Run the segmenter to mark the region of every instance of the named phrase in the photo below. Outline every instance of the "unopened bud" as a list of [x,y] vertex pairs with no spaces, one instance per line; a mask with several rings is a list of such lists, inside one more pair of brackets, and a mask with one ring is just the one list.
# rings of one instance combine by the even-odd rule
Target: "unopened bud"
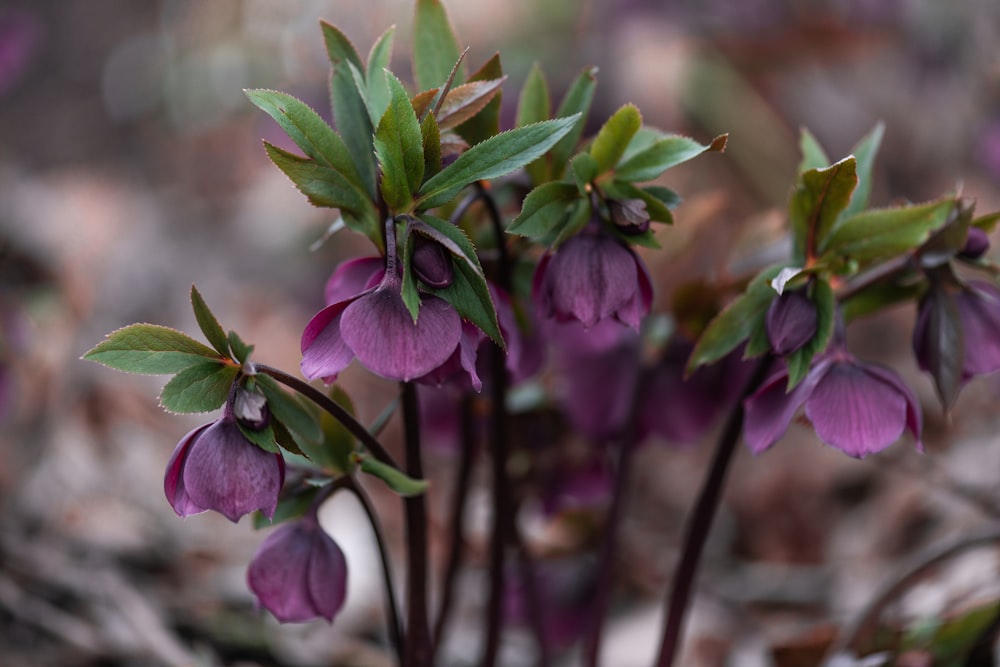
[[414,247],[411,260],[413,270],[417,278],[432,288],[446,288],[452,283],[454,276],[454,269],[450,255],[441,244],[417,234],[414,243]]
[[984,230],[978,227],[970,227],[968,233],[965,245],[960,252],[961,256],[968,259],[977,259],[983,255],[989,248],[990,242],[988,235]]
[[784,292],[772,301],[766,315],[766,331],[773,350],[779,357],[791,354],[804,346],[815,336],[817,329],[817,314],[815,305],[809,300],[802,289]]
[[615,200],[611,199],[608,204],[612,221],[621,232],[627,235],[637,235],[646,232],[650,226],[650,220],[645,201],[638,199]]
[[238,423],[249,430],[258,431],[265,429],[270,423],[270,412],[265,395],[258,392],[249,390],[241,386],[236,391],[233,403],[233,413]]

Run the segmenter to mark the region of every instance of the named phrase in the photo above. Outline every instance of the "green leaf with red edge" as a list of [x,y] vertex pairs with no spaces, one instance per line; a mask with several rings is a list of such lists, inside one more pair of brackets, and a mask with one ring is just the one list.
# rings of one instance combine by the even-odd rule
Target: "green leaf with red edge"
[[114,369],[127,372],[152,375],[177,373],[189,367],[209,361],[221,361],[219,352],[172,328],[150,324],[133,324],[108,334],[103,341],[83,355],[83,359],[97,362]]
[[383,198],[392,212],[401,212],[409,209],[415,193],[423,180],[424,170],[423,137],[420,125],[405,89],[395,76],[385,71],[391,94],[390,104],[379,123],[375,134],[374,147],[381,169],[381,190]]
[[619,180],[633,182],[649,181],[657,178],[668,169],[707,152],[723,152],[729,135],[720,135],[707,145],[703,145],[692,139],[679,135],[665,135],[644,148],[628,156],[615,168],[615,177]]
[[576,123],[573,127],[551,150],[551,169],[553,178],[560,178],[563,174],[571,156],[575,152],[585,127],[587,117],[591,107],[596,87],[597,67],[587,67],[574,80],[564,96],[554,117],[559,118],[580,114]]
[[694,372],[699,366],[715,362],[734,350],[757,330],[763,327],[766,312],[776,293],[769,283],[785,265],[774,265],[763,270],[749,283],[744,293],[728,304],[708,325],[697,342],[686,367],[686,374]]
[[598,167],[598,173],[604,173],[614,168],[622,157],[629,143],[640,128],[642,124],[641,114],[636,106],[632,104],[626,104],[617,110],[603,125],[591,144],[589,152]]
[[[417,0],[414,22],[413,49],[413,64],[415,81],[420,89],[427,89],[443,85],[450,75],[454,65],[459,60],[461,53],[457,39],[449,21],[445,8],[439,0]],[[465,78],[460,70],[456,76],[456,83],[461,84]]]
[[181,370],[164,386],[159,398],[160,403],[166,410],[176,413],[194,413],[209,412],[222,406],[228,397],[233,383],[240,369],[236,366],[215,361],[205,361]]
[[[456,133],[472,145],[479,143],[500,132],[500,117],[502,90],[500,90],[482,110],[473,117],[455,128]],[[495,80],[504,77],[498,53],[493,55],[482,67],[470,76],[469,82]]]
[[482,111],[497,96],[506,77],[480,81],[474,81],[452,88],[444,98],[436,115],[436,119],[441,129],[453,129],[469,120]]
[[447,167],[424,183],[419,192],[416,208],[421,211],[448,203],[466,186],[476,181],[497,178],[507,174],[529,163],[546,152],[571,129],[577,118],[575,117],[546,121],[511,130],[494,136],[470,148]]
[[225,332],[194,285],[192,285],[190,297],[195,316],[201,330],[209,342],[222,357],[229,357],[230,353],[229,342]]
[[372,142],[373,128],[366,100],[359,90],[351,70],[352,66],[359,71],[364,71],[364,64],[350,40],[337,28],[326,22],[320,22],[328,55],[333,69],[330,82],[331,101],[335,123],[351,158],[355,164],[363,187],[371,200],[376,194],[375,171],[375,161]]
[[810,258],[815,258],[821,251],[827,238],[842,212],[847,206],[858,181],[856,173],[856,159],[852,156],[823,169],[812,169],[802,174],[790,200],[789,215],[793,238],[793,262],[801,266]]

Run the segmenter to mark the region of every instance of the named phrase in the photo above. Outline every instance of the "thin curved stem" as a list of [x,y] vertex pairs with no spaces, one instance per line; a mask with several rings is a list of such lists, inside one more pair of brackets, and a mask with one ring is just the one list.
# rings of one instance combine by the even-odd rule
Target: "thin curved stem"
[[[430,667],[432,662],[427,600],[428,548],[427,531],[428,527],[425,495],[421,495],[404,498],[407,550],[407,624],[404,667]],[[406,473],[415,479],[423,479],[419,426],[419,409],[415,386],[410,382],[403,382],[402,387],[402,401],[406,458]]]
[[750,380],[746,384],[726,423],[717,443],[715,454],[689,521],[679,563],[675,572],[667,603],[667,609],[659,654],[656,663],[657,667],[671,667],[680,645],[683,624],[701,556],[712,523],[721,499],[727,472],[742,429],[744,412],[742,401],[764,381],[771,364],[771,356],[759,360]]
[[361,504],[367,516],[374,535],[379,553],[385,586],[387,622],[390,637],[397,655],[398,664],[402,666],[404,658],[404,641],[401,621],[391,569],[390,560],[380,521],[369,496],[353,477],[347,477],[348,481],[345,485],[355,496]]
[[308,383],[278,369],[262,364],[254,363],[252,368],[256,371],[269,376],[304,396],[330,414],[348,429],[376,459],[399,470],[399,466],[393,458],[373,434],[344,408],[331,398]]

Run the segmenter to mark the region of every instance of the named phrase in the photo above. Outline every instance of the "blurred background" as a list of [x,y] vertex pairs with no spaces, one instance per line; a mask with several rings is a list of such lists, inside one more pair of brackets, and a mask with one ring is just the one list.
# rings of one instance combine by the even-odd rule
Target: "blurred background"
[[[0,664],[13,666],[238,665],[384,665],[378,573],[364,570],[373,548],[356,506],[328,507],[328,525],[347,552],[352,574],[350,603],[336,623],[283,627],[253,610],[243,571],[262,535],[213,515],[178,520],[162,497],[162,471],[177,440],[206,417],[165,415],[154,400],[163,378],[124,375],[78,359],[109,331],[139,321],[197,332],[187,297],[194,282],[224,324],[256,345],[256,359],[295,371],[302,326],[322,304],[322,283],[339,260],[368,249],[346,235],[309,252],[332,221],[331,211],[311,208],[264,155],[260,138],[282,143],[278,127],[246,101],[242,88],[276,88],[303,98],[328,117],[326,57],[317,19],[333,22],[365,53],[386,26],[397,25],[394,70],[407,76],[412,2],[400,0],[157,0],[128,4],[109,0],[5,0],[0,9],[0,568]],[[780,242],[786,200],[798,165],[798,128],[807,126],[836,160],[880,120],[887,128],[876,170],[873,205],[926,200],[956,189],[978,200],[979,213],[1000,209],[1000,5],[992,0],[681,0],[665,4],[646,0],[483,0],[445,3],[473,68],[499,50],[508,79],[503,102],[512,119],[519,87],[534,61],[542,64],[556,99],[584,66],[599,66],[593,128],[625,102],[637,103],[647,123],[704,141],[729,132],[728,151],[671,171],[666,184],[684,196],[675,227],[661,231],[665,252],[649,256],[660,307],[669,308],[673,288],[685,281],[729,276],[742,252]],[[925,405],[928,455],[920,458],[905,441],[871,460],[856,462],[820,445],[806,428],[793,428],[784,442],[761,457],[740,454],[704,566],[683,665],[809,665],[894,568],[926,546],[990,525],[1000,505],[997,387],[984,382],[968,387],[948,420],[908,353],[913,310],[901,309],[857,326],[851,342],[861,354],[886,361],[912,382]],[[623,533],[623,567],[604,656],[618,666],[648,665],[655,651],[660,608],[684,522],[712,444],[692,448],[644,447]],[[904,629],[1000,598],[997,550],[981,549],[917,587],[893,608]],[[391,386],[353,367],[344,375],[365,421],[373,419]],[[478,654],[474,610],[467,629],[457,622],[448,655],[462,665]],[[531,641],[512,632],[507,663],[523,665]],[[486,522],[480,512],[473,524],[470,562],[479,563]],[[394,499],[378,497],[397,548],[400,532]],[[472,567],[467,583],[474,598],[481,575]],[[444,523],[446,496],[431,500]],[[534,526],[541,540],[551,539],[552,526]],[[431,472],[448,480],[448,458]]]

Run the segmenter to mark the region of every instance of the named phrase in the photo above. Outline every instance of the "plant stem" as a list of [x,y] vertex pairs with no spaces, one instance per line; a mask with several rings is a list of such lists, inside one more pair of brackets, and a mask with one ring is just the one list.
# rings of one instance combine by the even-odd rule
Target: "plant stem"
[[254,363],[252,368],[256,371],[269,376],[304,396],[334,417],[354,435],[377,460],[399,470],[399,466],[393,458],[373,434],[342,406],[325,394],[304,381],[280,370],[263,364]]
[[[404,498],[407,550],[407,627],[404,657],[404,667],[430,667],[432,661],[428,617],[427,596],[428,550],[427,532],[428,526],[425,495]],[[405,381],[402,385],[402,401],[406,458],[406,473],[415,479],[423,479],[419,426],[419,412],[415,384]]]
[[727,472],[742,429],[744,412],[742,400],[751,394],[764,380],[771,365],[771,357],[767,356],[757,361],[757,365],[730,414],[717,443],[714,457],[689,521],[679,563],[675,572],[667,603],[667,609],[659,654],[656,663],[657,667],[671,667],[679,647],[684,620],[701,555],[713,520],[720,502]]
[[387,622],[390,637],[397,655],[398,664],[402,667],[404,659],[404,642],[401,622],[389,559],[388,551],[379,519],[369,496],[353,477],[347,476],[346,488],[350,489],[361,504],[367,516],[374,535],[379,553],[385,586],[386,608],[388,617]]
[[463,528],[471,480],[472,466],[476,450],[475,418],[473,412],[473,395],[465,392],[461,402],[461,449],[458,470],[456,476],[452,512],[449,525],[451,530],[449,551],[442,588],[441,602],[433,633],[432,653],[436,653],[442,642],[452,606],[455,581],[461,565],[464,543]]
[[614,489],[606,520],[598,570],[598,578],[589,627],[584,639],[584,664],[588,667],[598,666],[604,623],[610,602],[613,579],[614,565],[617,555],[617,545],[625,502],[626,490],[630,482],[631,464],[635,447],[635,418],[632,418],[622,443]]

